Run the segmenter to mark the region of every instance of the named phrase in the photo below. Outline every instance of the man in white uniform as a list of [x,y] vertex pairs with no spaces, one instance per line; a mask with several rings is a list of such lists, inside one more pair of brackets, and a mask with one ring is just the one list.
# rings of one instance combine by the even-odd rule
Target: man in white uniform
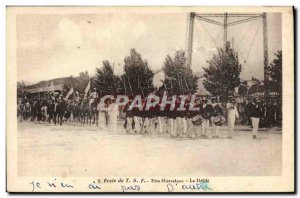
[[102,130],[106,128],[106,116],[107,112],[105,107],[105,103],[102,103],[100,102],[97,107],[98,113],[98,126],[99,130]]
[[234,127],[236,117],[239,118],[239,115],[236,107],[236,103],[235,99],[231,96],[229,98],[228,104],[227,102],[226,106],[228,113],[227,117],[228,121],[228,129],[227,138],[232,139],[232,138]]
[[108,112],[110,120],[110,129],[112,132],[116,132],[117,130],[117,124],[118,116],[119,112],[118,105],[115,100],[116,99],[113,99],[111,104],[110,105],[108,109],[109,109]]

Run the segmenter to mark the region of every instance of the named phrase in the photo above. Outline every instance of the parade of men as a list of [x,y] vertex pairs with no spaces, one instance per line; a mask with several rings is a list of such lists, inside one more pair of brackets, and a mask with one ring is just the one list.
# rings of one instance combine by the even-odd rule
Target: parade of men
[[[115,96],[107,97],[99,97],[98,91],[94,87],[89,95],[81,94],[77,91],[73,92],[73,97],[56,94],[53,92],[48,93],[48,100],[33,100],[32,102],[28,99],[23,101],[19,99],[18,108],[18,116],[20,122],[27,121],[32,121],[40,123],[53,123],[54,125],[77,124],[96,126],[101,131],[120,132],[124,130],[127,134],[144,135],[167,135],[174,138],[188,138],[217,139],[221,138],[224,133],[219,130],[226,131],[225,137],[230,139],[234,137],[234,127],[239,117],[235,98],[229,95],[227,103],[220,103],[219,96],[211,97],[199,97],[192,95],[181,96],[169,95],[165,91],[163,95],[157,96],[155,91],[144,97],[138,95],[133,98],[131,96],[127,103],[117,104]],[[246,107],[248,119],[252,125],[253,139],[258,138],[259,118],[263,116],[262,106],[255,97]],[[93,119],[93,111],[97,116]],[[95,104],[95,111],[91,106]],[[192,111],[189,107],[194,106]],[[120,116],[124,113],[124,117]]]
[[[88,124],[92,126],[96,126],[101,131],[122,131],[122,124],[127,134],[162,135],[167,135],[174,138],[193,138],[216,139],[221,138],[221,131],[227,131],[225,137],[230,139],[234,137],[234,127],[239,117],[236,100],[233,96],[229,96],[226,103],[220,103],[219,96],[211,97],[199,97],[192,95],[181,96],[169,95],[165,91],[163,95],[156,96],[156,92],[151,92],[148,96],[144,97],[140,96],[128,99],[128,103],[120,105],[116,103],[116,98],[113,96],[103,102],[100,101],[106,97],[101,97],[94,87],[88,96],[77,91],[72,91],[72,95],[54,94],[54,92],[49,92],[48,99],[30,101],[30,99],[19,100],[18,106],[18,116],[20,122],[27,121],[32,121],[40,123],[47,123],[56,125],[71,124]],[[258,138],[259,121],[262,116],[267,114],[263,112],[263,104],[258,102],[257,98],[253,98],[244,108],[247,112],[247,117],[252,126],[253,136],[253,140]],[[194,97],[194,110],[189,109],[192,105],[192,97]],[[275,120],[277,115],[275,110]],[[124,117],[120,116],[124,113]],[[95,112],[96,117],[93,116]]]

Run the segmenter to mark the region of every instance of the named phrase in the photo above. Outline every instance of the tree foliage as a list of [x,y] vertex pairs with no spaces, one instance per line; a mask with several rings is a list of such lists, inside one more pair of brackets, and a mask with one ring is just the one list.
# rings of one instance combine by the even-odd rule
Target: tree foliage
[[23,81],[18,81],[17,84],[17,97],[20,98],[18,97],[23,97],[25,94],[25,87],[26,89],[25,82]]
[[119,77],[115,75],[113,69],[108,60],[104,60],[106,61],[103,61],[103,67],[101,68],[96,68],[96,75],[95,79],[94,84],[97,90],[97,92],[101,95],[99,96],[109,95],[113,95],[117,94],[119,87],[120,82]]
[[213,95],[218,95],[222,100],[227,100],[228,96],[232,95],[235,87],[239,86],[240,80],[241,64],[239,63],[238,54],[230,47],[230,43],[228,41],[224,48],[218,48],[217,54],[214,54],[211,60],[207,61],[208,67],[204,68],[204,76],[205,78],[203,83],[205,88]]
[[85,78],[83,79],[89,78],[89,75],[87,71],[83,72],[80,72],[79,75],[80,78]]
[[153,79],[154,75],[152,71],[149,67],[147,61],[142,59],[141,55],[134,49],[131,49],[130,54],[129,56],[125,57],[124,62],[124,73],[121,77],[121,81],[122,93],[130,96],[141,95],[145,96],[149,93],[153,91],[154,88],[153,83]]
[[181,95],[192,94],[196,92],[197,90],[197,83],[198,77],[195,76],[190,68],[186,66],[186,58],[185,53],[182,49],[181,51],[176,51],[173,58],[169,55],[165,58],[163,70],[165,74],[165,78],[163,82],[162,88],[172,95],[176,94],[177,95]]
[[277,53],[275,53],[276,58],[272,61],[267,69],[267,73],[269,82],[269,86],[271,86],[271,89],[278,92],[281,97],[282,87],[282,51],[277,51]]
[[67,80],[65,81],[64,88],[65,92],[66,92],[73,87],[75,91],[79,92],[79,93],[83,94],[86,87],[90,79],[90,77],[87,71],[83,72],[80,72],[78,77],[69,76]]

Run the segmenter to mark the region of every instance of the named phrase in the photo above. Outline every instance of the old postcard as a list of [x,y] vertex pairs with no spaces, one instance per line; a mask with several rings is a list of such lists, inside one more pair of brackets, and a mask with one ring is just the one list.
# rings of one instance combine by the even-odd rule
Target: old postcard
[[294,192],[294,51],[293,8],[289,7],[12,7],[7,7],[7,191],[12,192],[156,192],[167,193],[184,192],[188,193],[231,192]]

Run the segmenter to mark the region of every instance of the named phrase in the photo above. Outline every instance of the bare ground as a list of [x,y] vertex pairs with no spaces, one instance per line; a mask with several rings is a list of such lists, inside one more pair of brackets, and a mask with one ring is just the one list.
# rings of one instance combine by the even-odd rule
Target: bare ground
[[90,176],[100,177],[111,176],[199,176],[258,176],[281,175],[282,153],[282,137],[281,132],[274,129],[265,131],[261,131],[258,139],[254,140],[248,127],[237,127],[233,139],[225,139],[226,127],[221,128],[221,135],[220,139],[207,139],[171,138],[166,134],[133,135],[125,134],[120,121],[118,131],[112,132],[100,131],[94,126],[68,125],[58,126],[42,124],[26,123],[18,123],[18,172],[19,176],[53,176],[62,177],[71,176],[75,177]]

